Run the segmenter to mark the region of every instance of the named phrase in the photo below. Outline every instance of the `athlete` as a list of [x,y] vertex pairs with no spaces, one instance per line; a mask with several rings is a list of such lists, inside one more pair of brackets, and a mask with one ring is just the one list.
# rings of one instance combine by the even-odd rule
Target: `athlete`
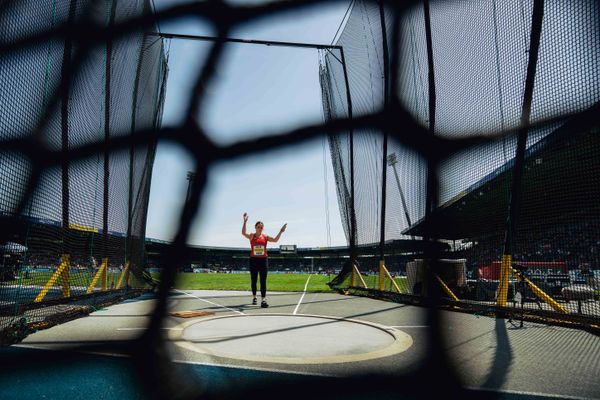
[[263,234],[264,224],[260,221],[256,222],[255,227],[255,232],[251,234],[247,234],[246,227],[248,219],[247,213],[243,213],[243,218],[242,235],[250,240],[251,249],[250,256],[251,287],[253,296],[252,304],[257,305],[257,300],[256,296],[257,290],[257,278],[260,274],[261,308],[268,308],[266,296],[266,283],[268,264],[267,242],[278,242],[282,234],[286,229],[287,223],[283,225],[276,237],[272,237]]

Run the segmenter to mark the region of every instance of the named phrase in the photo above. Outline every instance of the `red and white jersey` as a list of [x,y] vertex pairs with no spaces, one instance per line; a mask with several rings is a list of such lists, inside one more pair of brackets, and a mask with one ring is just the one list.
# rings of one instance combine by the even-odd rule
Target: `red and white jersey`
[[251,251],[250,256],[253,257],[257,257],[264,258],[268,257],[267,250],[267,236],[263,234],[257,237],[253,234],[250,240],[251,247]]

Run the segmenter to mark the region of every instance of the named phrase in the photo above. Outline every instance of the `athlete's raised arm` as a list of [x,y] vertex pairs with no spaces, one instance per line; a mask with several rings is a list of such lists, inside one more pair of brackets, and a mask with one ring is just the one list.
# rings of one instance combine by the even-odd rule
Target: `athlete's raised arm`
[[242,232],[241,230],[242,235],[248,239],[251,239],[251,235],[247,233],[246,229],[246,225],[248,220],[248,216],[247,213],[244,213],[243,216],[243,221]]
[[276,237],[274,238],[267,236],[267,240],[270,242],[278,242],[278,241],[280,238],[282,233],[286,230],[287,224],[288,223],[285,223],[280,230],[280,231]]

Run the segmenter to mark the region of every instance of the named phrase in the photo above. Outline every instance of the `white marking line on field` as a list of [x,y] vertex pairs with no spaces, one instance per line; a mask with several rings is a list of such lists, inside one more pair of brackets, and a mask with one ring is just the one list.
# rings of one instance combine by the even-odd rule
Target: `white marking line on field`
[[[137,327],[134,327],[130,328],[118,328],[115,330],[120,331],[125,331],[142,330],[147,330],[147,328],[145,327],[141,327],[135,328]],[[166,330],[182,330],[182,328],[178,328],[174,327],[175,328],[169,328],[165,327],[159,329]]]
[[429,328],[429,326],[423,325],[414,325],[410,326],[388,326],[391,328],[401,329],[404,328]]
[[312,274],[307,278],[307,281],[306,281],[303,293],[296,307],[293,312],[293,315],[296,315],[299,307],[306,293],[307,287]]
[[224,308],[239,314],[242,315],[246,315],[246,314],[237,310],[222,305],[199,297],[183,291],[176,289],[174,289],[175,291],[200,300],[213,305]]

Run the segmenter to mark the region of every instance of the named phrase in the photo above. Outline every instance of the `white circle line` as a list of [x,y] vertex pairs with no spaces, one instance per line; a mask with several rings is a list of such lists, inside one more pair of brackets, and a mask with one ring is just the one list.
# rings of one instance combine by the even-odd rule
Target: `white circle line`
[[365,361],[395,355],[403,352],[412,346],[413,342],[412,337],[405,332],[387,327],[382,325],[370,322],[339,317],[305,314],[296,314],[270,313],[268,314],[245,315],[242,317],[265,317],[284,316],[288,317],[293,316],[336,320],[339,321],[356,323],[375,328],[381,330],[394,338],[393,342],[389,345],[383,348],[361,354],[339,355],[320,357],[287,357],[242,355],[226,353],[215,351],[205,348],[200,348],[196,345],[184,339],[183,334],[185,329],[193,325],[213,320],[229,318],[238,318],[243,316],[233,315],[218,316],[211,318],[196,319],[184,322],[177,326],[177,330],[169,330],[168,335],[169,339],[178,346],[187,350],[212,356],[256,362],[261,362],[291,364],[330,364]]

